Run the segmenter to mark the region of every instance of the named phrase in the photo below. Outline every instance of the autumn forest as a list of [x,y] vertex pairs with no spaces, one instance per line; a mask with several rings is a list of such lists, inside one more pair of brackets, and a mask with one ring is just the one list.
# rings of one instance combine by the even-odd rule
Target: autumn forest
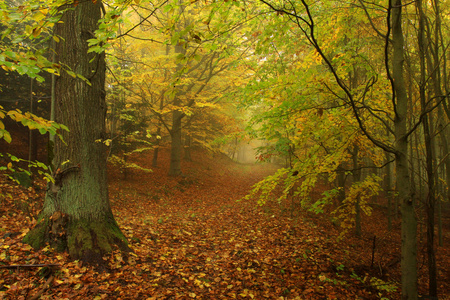
[[450,108],[450,0],[349,0],[345,1],[315,0],[0,0],[0,299],[450,299]]

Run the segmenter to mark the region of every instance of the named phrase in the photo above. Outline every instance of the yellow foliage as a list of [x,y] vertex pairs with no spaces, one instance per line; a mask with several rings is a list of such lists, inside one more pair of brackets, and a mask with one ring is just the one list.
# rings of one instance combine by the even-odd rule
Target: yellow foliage
[[353,183],[350,189],[341,205],[333,212],[341,222],[340,225],[344,230],[343,235],[350,229],[354,227],[357,207],[366,215],[370,216],[372,211],[369,201],[372,197],[376,196],[382,190],[380,184],[381,178],[375,175],[369,175],[362,181]]

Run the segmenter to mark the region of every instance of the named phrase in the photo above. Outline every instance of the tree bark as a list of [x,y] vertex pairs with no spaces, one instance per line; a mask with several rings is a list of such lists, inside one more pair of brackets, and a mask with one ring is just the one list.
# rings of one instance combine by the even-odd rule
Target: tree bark
[[394,125],[394,130],[396,139],[395,148],[397,179],[397,187],[399,199],[401,203],[401,213],[402,217],[401,234],[401,268],[402,276],[401,283],[403,300],[414,300],[418,298],[417,281],[417,242],[416,238],[417,230],[417,222],[415,214],[413,196],[411,192],[411,186],[408,162],[407,110],[408,105],[408,101],[403,74],[404,52],[404,45],[402,25],[402,0],[392,0],[391,9],[393,58],[392,66],[393,72],[394,91],[396,95],[396,101]]
[[182,146],[182,121],[183,113],[177,110],[172,113],[172,127],[170,133],[172,142],[171,145],[171,158],[169,172],[169,176],[178,176],[182,174],[181,168]]
[[159,124],[157,129],[155,142],[154,143],[154,149],[152,161],[152,167],[156,168],[158,164],[158,159],[160,142],[161,128],[161,124]]
[[186,134],[185,137],[184,154],[184,160],[187,161],[192,161],[191,150],[191,136],[190,134]]
[[390,153],[386,152],[385,151],[386,163],[387,163],[385,171],[384,183],[385,197],[386,197],[388,202],[387,204],[387,208],[388,230],[392,230],[392,219],[394,215],[393,202],[392,179],[391,174],[392,170],[391,163],[389,163],[391,157]]
[[[183,112],[178,109],[181,105],[180,95],[182,92],[182,85],[174,86],[175,92],[175,97],[173,103],[175,109],[172,113],[172,126],[170,131],[171,139],[171,157],[169,171],[169,176],[178,176],[182,174],[181,168],[182,148],[183,150],[182,139],[182,120],[184,116],[185,116]],[[186,55],[186,51],[181,44],[178,43],[175,47],[175,53]],[[179,63],[176,68],[176,72],[177,76],[181,76],[179,73],[182,67]]]
[[[352,172],[353,174],[353,184],[360,182],[362,177],[361,170],[358,161],[358,157],[359,147],[355,145],[353,151],[350,151],[351,155],[352,155],[353,167],[354,171]],[[358,195],[356,200],[355,203],[355,233],[357,237],[361,237],[362,234],[361,217],[360,196]]]
[[345,168],[341,163],[337,168],[337,174],[335,182],[336,182],[336,186],[339,190],[337,197],[337,201],[336,206],[338,206],[342,204],[346,197],[345,184],[346,186],[346,177]]
[[[428,73],[427,75],[426,61],[431,66],[433,65],[428,52],[430,46],[425,36],[425,17],[422,5],[422,0],[416,0],[416,6],[419,17],[418,43],[419,49],[420,75],[419,89],[420,103],[424,114],[422,122],[425,147],[425,158],[428,190],[426,196],[427,232],[427,257],[429,281],[429,295],[432,297],[437,297],[437,270],[434,241],[435,237],[434,228],[435,230],[435,210],[436,196],[435,171],[435,162],[436,158],[435,147],[435,140],[432,131],[432,118],[431,113],[426,113],[427,105],[426,90]],[[435,74],[430,74],[434,84],[435,94],[437,94],[439,89]]]
[[62,39],[56,46],[57,60],[61,65],[87,78],[91,85],[79,78],[75,78],[63,71],[56,83],[56,122],[64,124],[71,130],[63,133],[64,142],[59,139],[55,140],[54,175],[55,182],[50,184],[45,199],[44,206],[34,229],[23,240],[38,249],[48,242],[61,251],[66,249],[73,259],[79,259],[91,263],[102,263],[102,256],[117,247],[125,251],[129,250],[127,243],[114,218],[109,204],[106,168],[106,147],[101,141],[106,138],[105,131],[106,106],[104,89],[105,79],[105,54],[88,53],[88,45],[87,40],[93,38],[93,33],[98,27],[98,22],[101,17],[101,2],[85,1],[63,12],[61,21],[55,25],[55,34]]

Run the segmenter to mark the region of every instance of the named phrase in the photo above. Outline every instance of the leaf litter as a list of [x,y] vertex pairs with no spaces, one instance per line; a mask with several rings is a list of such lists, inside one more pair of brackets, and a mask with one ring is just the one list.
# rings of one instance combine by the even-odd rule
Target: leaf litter
[[[70,259],[66,253],[58,253],[49,247],[36,251],[20,241],[34,224],[41,205],[46,185],[41,181],[26,190],[6,180],[1,182],[0,235],[0,299],[399,299],[398,235],[387,234],[373,222],[368,222],[366,238],[349,237],[337,242],[339,231],[322,215],[312,215],[303,211],[294,218],[284,212],[276,202],[259,208],[254,201],[237,201],[246,195],[253,184],[275,171],[273,166],[260,164],[248,165],[238,164],[223,156],[201,153],[194,155],[194,162],[184,162],[185,175],[176,178],[166,176],[169,159],[168,152],[163,155],[153,173],[130,171],[125,180],[117,168],[109,167],[109,192],[114,215],[135,253],[125,256],[119,252],[114,252],[104,258],[108,267],[106,271],[98,271],[93,267]],[[151,156],[141,154],[133,159],[145,168],[150,168]],[[448,275],[441,274],[441,290],[449,292]],[[371,238],[375,235],[386,238],[379,239],[374,259]],[[448,267],[448,255],[440,258]]]

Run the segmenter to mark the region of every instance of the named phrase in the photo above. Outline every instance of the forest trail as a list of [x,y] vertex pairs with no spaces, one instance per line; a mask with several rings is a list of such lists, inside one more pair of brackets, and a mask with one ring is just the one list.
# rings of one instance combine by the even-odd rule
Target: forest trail
[[[261,164],[238,164],[223,156],[212,157],[200,152],[193,162],[185,162],[185,176],[181,178],[166,177],[159,169],[149,174],[131,174],[127,180],[121,180],[118,173],[109,186],[115,214],[137,255],[134,266],[128,266],[129,270],[141,270],[138,282],[135,276],[122,276],[125,266],[119,265],[120,273],[114,275],[125,285],[137,284],[133,289],[122,289],[116,292],[117,296],[133,299],[235,299],[378,299],[382,293],[362,282],[348,271],[336,252],[335,239],[305,219],[300,218],[290,219],[281,213],[278,205],[259,208],[254,201],[237,201],[247,194],[251,186],[276,170],[274,166]],[[142,157],[136,161],[142,166],[150,168],[147,164],[151,159]],[[169,164],[167,155],[161,159],[161,165],[165,167]]]
[[[183,162],[184,176],[175,178],[167,176],[169,154],[162,153],[158,166],[151,174],[140,170],[130,171],[125,179],[116,166],[109,166],[109,192],[114,214],[134,253],[126,257],[116,251],[107,258],[107,272],[97,272],[94,268],[70,260],[66,254],[57,253],[48,247],[37,252],[19,241],[33,224],[29,216],[35,216],[42,204],[43,185],[27,190],[18,188],[4,182],[1,186],[3,194],[15,194],[12,198],[5,198],[2,214],[2,231],[18,233],[6,238],[2,232],[0,257],[2,264],[59,264],[58,271],[54,272],[31,269],[12,270],[0,268],[0,299],[25,299],[42,292],[42,299],[399,299],[397,248],[388,240],[378,242],[375,255],[375,267],[371,266],[372,243],[370,238],[357,239],[349,238],[340,242],[336,239],[339,231],[323,215],[318,217],[302,212],[293,218],[278,203],[260,207],[253,201],[237,201],[247,194],[252,185],[276,170],[274,166],[261,164],[239,164],[222,155],[214,155],[203,152],[193,152],[193,162]],[[151,168],[151,154],[141,154],[132,160],[144,168]],[[52,281],[51,287],[44,287],[50,277]],[[34,203],[29,208],[23,209],[26,203]],[[384,269],[388,263],[393,263],[391,269]]]

